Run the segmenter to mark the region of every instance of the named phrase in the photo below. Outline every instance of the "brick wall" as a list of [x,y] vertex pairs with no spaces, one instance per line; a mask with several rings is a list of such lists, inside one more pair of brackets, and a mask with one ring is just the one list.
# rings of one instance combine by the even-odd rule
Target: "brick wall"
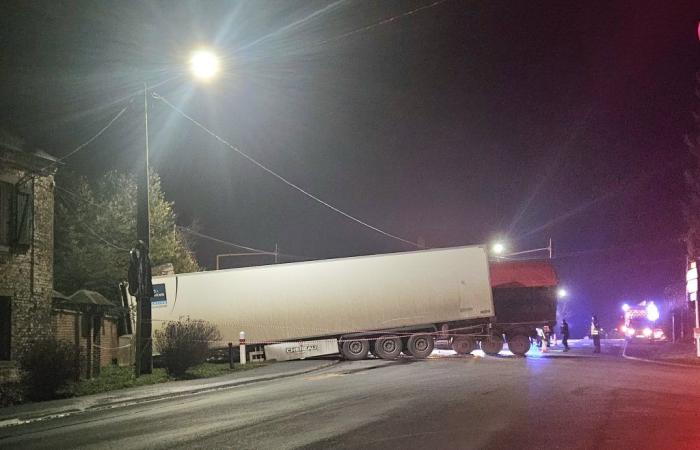
[[[51,321],[53,278],[53,241],[54,185],[53,176],[42,176],[29,180],[27,186],[33,186],[33,224],[32,243],[26,252],[17,253],[4,248],[0,250],[0,296],[11,298],[11,336],[10,357],[13,361],[34,339],[51,336]],[[15,183],[26,174],[23,170],[0,169],[0,181]]]
[[64,310],[55,310],[53,313],[53,324],[54,334],[57,339],[74,344],[76,337],[78,324],[77,321],[81,318],[77,312]]
[[89,335],[83,328],[87,320],[83,321],[83,317],[95,317],[93,316],[84,316],[82,312],[59,309],[53,311],[53,327],[56,338],[60,339],[75,345],[77,340],[81,357],[81,375],[86,378],[99,374],[99,368],[110,365],[114,359],[118,359],[118,352],[119,340],[117,323],[118,319],[110,316],[98,317],[97,322],[98,328],[93,330],[93,335]]
[[117,325],[117,320],[113,318],[105,317],[102,324],[101,348],[100,357],[100,365],[103,367],[111,364],[113,360],[118,359],[118,352],[117,348],[119,345],[119,339]]

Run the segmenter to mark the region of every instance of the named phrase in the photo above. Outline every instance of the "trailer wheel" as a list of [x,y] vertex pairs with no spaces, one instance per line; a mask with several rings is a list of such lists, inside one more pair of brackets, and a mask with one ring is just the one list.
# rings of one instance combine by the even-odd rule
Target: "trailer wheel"
[[434,348],[434,340],[432,336],[427,334],[415,334],[410,336],[407,343],[407,348],[410,352],[415,358],[423,359],[428,357],[432,352]]
[[481,348],[486,354],[491,355],[497,355],[501,351],[503,347],[504,341],[502,336],[498,334],[494,334],[481,341]]
[[369,351],[369,341],[366,339],[355,339],[351,340],[346,340],[342,342],[342,353],[345,359],[353,361],[358,360],[362,360],[367,358]]
[[508,337],[508,342],[507,342],[509,350],[514,354],[520,356],[524,356],[530,348],[530,340],[528,336],[524,334],[517,334]]
[[384,336],[379,338],[375,342],[375,356],[384,359],[389,359],[389,360],[398,358],[402,350],[402,343],[401,338],[394,336]]
[[476,341],[472,338],[466,337],[455,337],[452,342],[452,349],[458,354],[463,355],[467,355],[477,348]]

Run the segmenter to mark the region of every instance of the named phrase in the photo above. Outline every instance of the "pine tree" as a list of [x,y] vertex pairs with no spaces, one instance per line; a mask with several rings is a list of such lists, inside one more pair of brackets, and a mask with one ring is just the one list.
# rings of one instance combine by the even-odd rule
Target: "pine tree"
[[[57,180],[55,216],[55,243],[54,286],[61,292],[70,294],[79,289],[95,290],[114,300],[118,298],[118,283],[126,279],[129,259],[129,250],[134,246],[136,233],[136,183],[133,177],[113,171],[108,173],[98,182],[91,184],[84,178],[71,177],[65,174]],[[177,227],[173,204],[165,199],[159,176],[152,172],[150,176],[150,222],[151,228],[150,257],[153,266],[172,262],[177,273],[197,271],[201,270],[191,250],[191,244]]]

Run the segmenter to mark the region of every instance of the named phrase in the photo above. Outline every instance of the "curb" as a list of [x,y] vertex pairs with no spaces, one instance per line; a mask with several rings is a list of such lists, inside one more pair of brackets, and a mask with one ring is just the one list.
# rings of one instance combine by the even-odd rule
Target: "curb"
[[239,380],[234,380],[213,386],[204,386],[194,389],[163,394],[132,398],[124,400],[118,400],[101,404],[96,404],[81,408],[68,407],[64,410],[60,410],[52,413],[41,413],[21,415],[14,417],[0,417],[0,429],[13,426],[75,415],[82,413],[97,411],[159,401],[164,399],[184,397],[194,395],[217,391],[255,383],[286,378],[322,370],[335,365],[341,362],[340,360],[333,360],[313,368],[255,378],[251,378]]
[[642,362],[674,367],[692,368],[696,369],[700,369],[700,365],[685,364],[679,363],[674,363],[654,360],[643,358],[626,355],[627,343],[625,343],[622,354],[622,357],[629,360],[633,360]]

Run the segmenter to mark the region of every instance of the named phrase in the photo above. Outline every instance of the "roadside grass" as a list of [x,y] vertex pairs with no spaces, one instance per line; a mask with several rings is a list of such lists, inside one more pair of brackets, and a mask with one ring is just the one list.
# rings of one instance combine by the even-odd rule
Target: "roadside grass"
[[631,343],[627,345],[626,354],[629,356],[659,361],[664,362],[697,365],[700,367],[700,359],[696,355],[696,348],[694,342],[679,342],[675,343],[668,342],[659,344],[637,343]]
[[161,368],[154,368],[152,374],[144,375],[138,378],[134,376],[134,369],[130,367],[107,366],[102,368],[99,376],[94,378],[82,380],[67,387],[66,394],[77,396],[87,395],[116,390],[166,382],[170,380],[165,370]]
[[102,368],[99,376],[91,379],[82,380],[68,387],[65,393],[72,396],[82,396],[141,386],[157,384],[172,381],[209,378],[252,369],[266,365],[263,363],[252,363],[244,365],[236,364],[232,370],[227,364],[204,363],[189,369],[183,377],[179,378],[169,377],[164,368],[154,368],[152,374],[144,375],[138,378],[134,376],[134,371],[132,367],[107,366]]

